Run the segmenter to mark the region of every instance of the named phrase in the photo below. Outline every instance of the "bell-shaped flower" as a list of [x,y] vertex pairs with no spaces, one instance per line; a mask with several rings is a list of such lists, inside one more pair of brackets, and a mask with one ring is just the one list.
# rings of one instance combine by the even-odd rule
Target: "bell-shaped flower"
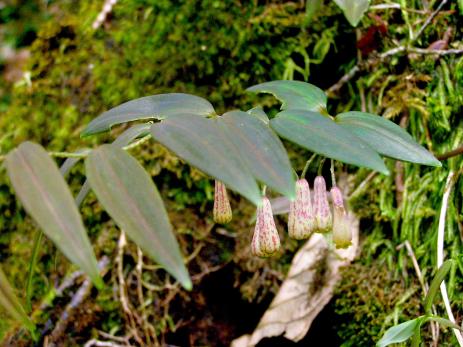
[[299,240],[308,238],[315,229],[315,219],[312,204],[309,184],[306,179],[299,179],[296,183],[296,199],[290,203],[290,210],[288,218],[288,233],[290,237]]
[[253,255],[260,257],[270,257],[278,251],[280,247],[280,239],[274,220],[271,205],[269,199],[266,197],[262,197],[262,205],[257,208],[257,216],[254,234],[252,240],[251,248]]
[[215,180],[215,191],[213,213],[214,221],[221,224],[225,224],[231,221],[232,217],[232,211],[228,197],[226,187],[221,181]]
[[327,195],[325,179],[321,176],[316,176],[314,183],[314,208],[315,216],[316,232],[323,233],[329,232],[332,227],[332,218]]
[[352,233],[345,208],[344,207],[343,199],[341,190],[337,187],[334,187],[330,190],[333,203],[333,233],[332,238],[336,248],[345,248],[349,247],[352,243]]

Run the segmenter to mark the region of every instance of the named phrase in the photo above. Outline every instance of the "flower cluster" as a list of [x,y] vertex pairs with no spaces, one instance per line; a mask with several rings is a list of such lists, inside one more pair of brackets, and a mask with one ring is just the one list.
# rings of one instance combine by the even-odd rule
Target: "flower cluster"
[[[322,233],[328,233],[332,230],[332,239],[336,248],[346,248],[350,246],[352,241],[352,232],[348,221],[341,190],[337,186],[333,186],[330,191],[332,203],[332,210],[329,203],[325,180],[323,176],[317,176],[314,181],[313,198],[312,200],[309,182],[305,179],[296,180],[296,199],[290,203],[290,209],[288,217],[288,233],[290,237],[298,240],[307,239],[315,232]],[[251,248],[253,254],[260,257],[268,257],[277,253],[280,247],[280,238],[274,220],[271,204],[267,196],[262,196],[262,205],[257,208],[256,223]],[[214,220],[218,223],[228,223],[232,218],[232,213],[225,185],[219,181],[215,181]]]

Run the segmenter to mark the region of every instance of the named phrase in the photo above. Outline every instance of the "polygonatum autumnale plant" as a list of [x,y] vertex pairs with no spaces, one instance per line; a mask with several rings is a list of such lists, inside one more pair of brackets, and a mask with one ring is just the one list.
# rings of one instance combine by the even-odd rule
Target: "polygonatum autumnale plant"
[[[328,233],[334,227],[334,243],[343,248],[351,243],[343,224],[345,211],[340,190],[333,184],[333,216],[328,204],[325,180],[321,175],[315,179],[313,201],[308,183],[304,177],[296,178],[285,148],[280,137],[294,143],[319,156],[389,174],[381,156],[431,166],[440,166],[440,162],[429,152],[414,141],[405,130],[383,117],[361,112],[346,112],[333,117],[327,113],[327,97],[322,90],[310,84],[297,81],[273,81],[250,87],[248,92],[271,93],[282,102],[281,111],[271,119],[259,106],[248,111],[233,110],[219,116],[208,101],[198,96],[176,93],[147,96],[127,102],[108,111],[93,120],[82,132],[82,138],[108,131],[114,126],[135,121],[139,122],[124,131],[113,143],[68,154],[68,158],[59,169],[44,148],[37,144],[25,142],[6,156],[5,163],[13,188],[25,209],[41,229],[70,261],[80,267],[99,288],[103,285],[94,253],[79,212],[79,206],[91,190],[121,230],[149,256],[180,282],[185,289],[191,289],[192,284],[160,194],[151,178],[137,160],[125,151],[150,139],[159,142],[183,160],[216,180],[216,196],[214,204],[214,218],[221,223],[229,222],[232,214],[225,187],[243,196],[256,206],[258,211],[256,229],[252,244],[252,252],[259,256],[270,256],[278,250],[280,242],[275,225],[269,200],[262,192],[267,188],[287,198],[291,203],[289,222],[290,236],[299,239],[308,238],[313,231]],[[0,303],[13,317],[19,319],[32,331],[33,327],[3,275],[0,284],[3,298]],[[80,159],[84,159],[87,180],[74,200],[64,177]]]

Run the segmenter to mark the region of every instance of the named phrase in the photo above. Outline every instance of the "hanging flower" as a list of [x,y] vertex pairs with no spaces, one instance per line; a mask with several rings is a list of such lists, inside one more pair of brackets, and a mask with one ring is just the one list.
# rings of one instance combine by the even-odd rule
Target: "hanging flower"
[[314,183],[314,208],[315,214],[316,232],[323,233],[329,232],[332,227],[332,218],[327,195],[325,179],[321,176],[316,176]]
[[269,199],[266,197],[262,197],[262,205],[257,210],[257,216],[255,228],[251,246],[252,254],[259,257],[270,257],[278,251],[280,247],[280,240],[278,232],[275,225],[271,205]]
[[312,205],[309,185],[306,179],[299,179],[296,183],[296,199],[290,203],[290,210],[288,218],[288,233],[290,237],[299,240],[308,238],[311,235],[315,228],[315,220]]
[[342,193],[338,187],[333,187],[331,190],[331,195],[333,203],[333,234],[332,238],[336,248],[345,248],[349,247],[352,243],[352,232],[347,218],[347,214],[344,205],[343,200]]
[[227,194],[226,186],[220,181],[215,180],[215,191],[213,213],[214,221],[221,224],[225,224],[231,221],[232,217],[232,212],[229,200]]

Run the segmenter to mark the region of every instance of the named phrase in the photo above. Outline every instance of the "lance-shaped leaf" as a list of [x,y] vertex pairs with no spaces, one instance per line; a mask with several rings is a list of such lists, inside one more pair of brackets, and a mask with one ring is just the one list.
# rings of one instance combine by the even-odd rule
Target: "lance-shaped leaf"
[[26,313],[18,298],[16,296],[13,289],[10,284],[2,269],[0,267],[0,304],[9,314],[12,318],[20,322],[33,334],[35,330],[35,326],[26,314]]
[[264,123],[259,119],[245,112],[239,111],[231,111],[218,118],[219,123],[223,128],[225,133],[234,144],[237,151],[254,177],[267,185],[276,191],[286,196],[292,200],[295,196],[295,181],[292,172],[292,168],[286,150],[277,135]]
[[340,126],[330,119],[315,112],[299,110],[287,110],[281,112],[274,118],[270,122],[271,127],[282,137],[318,154],[347,163],[376,170],[383,173],[388,174],[387,168],[378,153],[353,134]]
[[326,110],[327,98],[325,93],[320,88],[308,83],[300,81],[280,80],[263,83],[253,86],[247,89],[246,91],[272,94],[282,102],[281,110],[292,109],[310,110],[313,111],[322,112]]
[[414,335],[418,328],[420,330],[420,326],[425,318],[426,317],[422,316],[415,319],[407,321],[392,327],[387,330],[381,339],[377,342],[376,347],[384,347],[388,346],[392,344],[403,342],[407,340]]
[[17,195],[27,211],[34,219],[44,232],[69,259],[87,273],[97,287],[101,288],[102,284],[94,254],[80,215],[75,204],[71,193],[55,163],[41,146],[26,141],[16,149],[9,153],[6,159],[6,165],[9,176]]
[[144,97],[129,101],[107,111],[102,114],[89,123],[80,136],[84,137],[109,130],[112,126],[126,122],[144,119],[163,119],[176,114],[188,112],[188,113],[200,116],[206,116],[214,113],[214,108],[208,101],[200,97],[188,94],[178,93],[169,93]]
[[368,10],[370,0],[334,0],[337,5],[342,9],[346,18],[352,26],[356,27],[366,11]]
[[260,205],[261,201],[260,192],[256,181],[238,152],[234,144],[224,130],[223,127],[218,124],[218,120],[199,117],[193,115],[185,114],[169,118],[161,122],[152,125],[151,130],[154,139],[161,143],[181,158],[211,176],[221,181],[228,187],[236,191],[244,196],[256,205]]
[[112,145],[103,145],[90,153],[86,160],[86,171],[89,182],[98,199],[117,224],[142,250],[166,269],[171,274],[187,289],[191,289],[192,284],[185,266],[178,244],[176,240],[163,203],[158,191],[151,178],[140,164],[131,156],[123,150]]
[[409,162],[433,166],[441,166],[441,164],[431,153],[421,146],[402,128],[396,124],[382,117],[368,113],[358,112],[347,112],[336,115],[335,120],[337,124],[353,133],[358,137],[363,140],[379,153],[389,157]]

